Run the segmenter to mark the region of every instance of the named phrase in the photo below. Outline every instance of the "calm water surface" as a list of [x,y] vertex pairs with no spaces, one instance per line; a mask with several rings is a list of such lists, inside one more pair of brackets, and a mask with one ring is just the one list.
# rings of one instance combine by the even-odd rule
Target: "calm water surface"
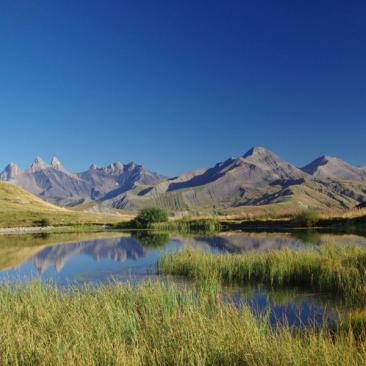
[[[13,282],[24,282],[36,279],[46,282],[51,281],[62,287],[106,283],[113,281],[136,284],[143,280],[158,278],[155,269],[157,260],[166,253],[186,247],[191,247],[215,253],[244,253],[249,250],[264,251],[280,249],[286,247],[300,248],[321,245],[326,242],[350,243],[366,247],[366,238],[354,235],[336,235],[309,233],[286,234],[250,233],[228,233],[211,236],[199,236],[187,237],[162,234],[151,236],[140,234],[133,236],[126,234],[107,234],[62,235],[58,234],[42,235],[0,236],[0,281]],[[273,324],[278,321],[287,322],[291,325],[300,326],[312,323],[318,324],[325,318],[334,319],[340,305],[329,296],[292,290],[270,291],[260,287],[226,287],[223,294],[225,299],[238,305],[246,303],[256,312],[262,314],[269,311],[268,315]]]

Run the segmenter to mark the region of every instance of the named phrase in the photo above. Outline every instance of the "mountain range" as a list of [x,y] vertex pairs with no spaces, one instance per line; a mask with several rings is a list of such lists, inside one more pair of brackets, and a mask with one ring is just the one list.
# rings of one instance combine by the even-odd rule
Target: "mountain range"
[[17,185],[22,188],[31,192],[52,203],[64,206],[74,206],[88,201],[103,200],[116,196],[134,188],[137,185],[141,185],[152,184],[165,178],[157,173],[150,172],[143,167],[132,162],[125,165],[119,161],[99,169],[96,165],[92,164],[88,170],[80,173],[72,173],[67,171],[62,164],[55,156],[49,165],[38,156],[30,167],[30,168],[23,170],[14,163],[8,164],[5,169],[0,175],[0,180],[8,181]]
[[28,169],[23,170],[13,163],[9,164],[0,175],[0,180],[11,182],[27,190],[52,203],[64,206],[98,207],[109,207],[134,211],[147,206],[160,206],[172,212],[192,211],[207,212],[213,211],[230,213],[255,207],[260,207],[270,210],[275,207],[284,209],[304,207],[325,208],[350,208],[361,204],[366,201],[366,168],[356,167],[337,158],[324,156],[314,160],[302,168],[296,167],[265,148],[255,147],[240,157],[230,158],[211,167],[192,171],[173,178],[165,177],[133,162],[126,164],[117,162],[101,168],[91,164],[89,169],[80,173],[72,173],[67,171],[59,160],[54,157],[49,165],[38,157]]

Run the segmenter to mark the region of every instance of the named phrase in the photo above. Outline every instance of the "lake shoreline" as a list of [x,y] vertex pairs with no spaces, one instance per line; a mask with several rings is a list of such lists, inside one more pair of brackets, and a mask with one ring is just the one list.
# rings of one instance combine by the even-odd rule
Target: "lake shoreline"
[[109,226],[101,225],[70,225],[68,226],[44,226],[46,227],[34,226],[16,227],[0,228],[0,235],[9,235],[16,234],[14,235],[25,234],[50,233],[50,234],[55,233],[72,233],[83,232],[87,233],[102,232],[112,231]]

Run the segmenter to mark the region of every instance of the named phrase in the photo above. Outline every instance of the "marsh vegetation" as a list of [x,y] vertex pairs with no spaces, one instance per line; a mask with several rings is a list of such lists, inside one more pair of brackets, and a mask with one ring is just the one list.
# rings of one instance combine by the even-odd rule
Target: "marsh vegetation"
[[256,318],[246,306],[239,309],[220,300],[215,285],[203,282],[195,289],[183,289],[173,285],[165,285],[158,282],[141,285],[137,288],[118,285],[60,291],[56,287],[33,283],[26,285],[0,287],[0,319],[1,335],[0,350],[2,363],[29,365],[39,364],[102,365],[112,364],[127,365],[189,365],[290,365],[294,364],[309,365],[329,364],[334,365],[363,365],[366,359],[366,346],[350,331],[336,331],[325,328],[319,330],[311,327],[299,332],[284,326],[276,328],[271,327],[266,317]]
[[289,248],[260,253],[256,252],[249,252],[244,255],[240,254],[226,255],[227,254],[216,255],[188,249],[168,254],[161,259],[158,265],[159,270],[170,274],[186,276],[195,280],[199,279],[212,278],[229,283],[246,284],[252,282],[259,282],[271,287],[279,287],[294,286],[305,287],[318,291],[325,291],[335,293],[341,296],[347,301],[364,305],[366,301],[366,251],[356,246],[326,244],[318,247],[297,250]]

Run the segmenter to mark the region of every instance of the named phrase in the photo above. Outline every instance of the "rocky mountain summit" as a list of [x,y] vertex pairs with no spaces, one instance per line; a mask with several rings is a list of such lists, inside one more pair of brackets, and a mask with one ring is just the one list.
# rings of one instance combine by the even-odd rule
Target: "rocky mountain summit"
[[261,188],[270,186],[276,182],[292,182],[304,179],[309,178],[307,174],[294,166],[283,160],[268,150],[259,147],[251,149],[241,157],[237,158],[230,158],[217,164],[211,168],[186,174],[182,176],[172,179],[167,182],[158,183],[147,195],[153,195],[157,193],[168,192],[198,187],[205,187],[208,195],[219,200],[226,199],[230,200],[236,194],[244,195],[257,190]]

